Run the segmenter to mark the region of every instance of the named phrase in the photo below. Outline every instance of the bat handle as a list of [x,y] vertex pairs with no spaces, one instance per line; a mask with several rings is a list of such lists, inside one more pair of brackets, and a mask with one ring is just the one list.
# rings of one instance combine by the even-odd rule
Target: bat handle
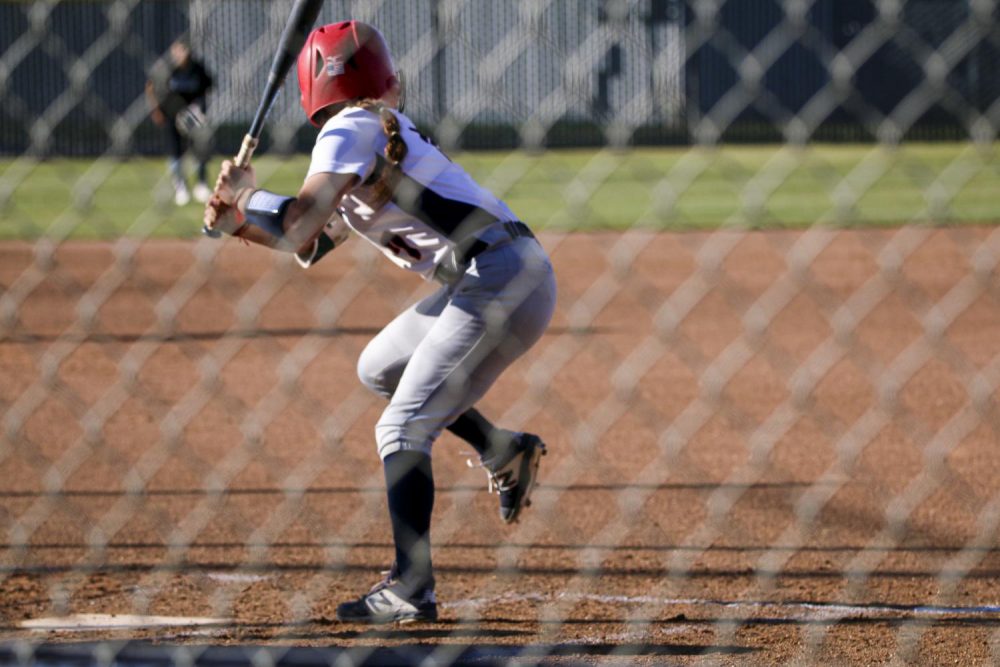
[[206,226],[208,225],[203,224],[202,231],[203,235],[215,239],[222,237],[222,233],[216,229]]
[[[248,167],[252,156],[259,142],[258,139],[247,133],[243,139],[240,150],[234,159],[234,165],[239,168],[244,169]],[[205,235],[212,238],[217,238],[221,237],[221,232],[204,224],[201,232]]]
[[248,167],[250,163],[252,155],[258,144],[259,140],[247,133],[243,139],[240,150],[234,159],[234,165],[239,168],[244,169]]

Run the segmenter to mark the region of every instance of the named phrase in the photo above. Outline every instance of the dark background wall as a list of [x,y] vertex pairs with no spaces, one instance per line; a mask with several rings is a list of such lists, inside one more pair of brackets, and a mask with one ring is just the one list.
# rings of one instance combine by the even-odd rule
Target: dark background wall
[[[368,19],[384,30],[414,90],[409,113],[432,133],[448,121],[460,131],[448,141],[467,148],[511,148],[525,141],[519,131],[529,119],[541,124],[543,146],[643,145],[715,140],[734,142],[799,140],[964,139],[982,114],[994,129],[1000,124],[1000,31],[996,15],[973,18],[968,0],[910,0],[892,21],[880,16],[871,0],[816,0],[800,20],[787,16],[784,3],[774,0],[729,0],[710,13],[696,0],[652,0],[623,4],[608,0],[555,1],[537,16],[525,18],[521,3],[472,2],[458,15],[447,15],[436,0],[418,0]],[[0,1],[0,154],[81,155],[161,152],[163,140],[148,119],[142,89],[147,70],[177,34],[189,31],[218,79],[210,110],[220,144],[236,145],[252,110],[283,13],[283,4],[254,0],[149,0],[142,2],[70,1],[58,3],[50,10],[32,3]],[[312,141],[295,101],[293,76],[272,117],[273,128],[285,127],[284,150],[306,150]],[[498,78],[489,76],[490,63],[504,58],[503,41],[519,29],[531,33]],[[347,4],[330,0],[320,20],[331,21],[346,17]],[[936,84],[927,74],[927,62],[943,62],[946,76]],[[428,36],[437,49],[421,60],[413,55]],[[554,92],[563,91],[564,109],[547,113]],[[838,81],[832,74],[846,65],[848,76]]]

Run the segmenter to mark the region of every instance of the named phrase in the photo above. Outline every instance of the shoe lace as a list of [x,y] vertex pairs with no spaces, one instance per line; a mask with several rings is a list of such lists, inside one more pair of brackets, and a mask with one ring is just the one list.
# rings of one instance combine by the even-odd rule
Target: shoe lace
[[[380,574],[383,578],[372,587],[367,594],[360,596],[362,600],[381,591],[391,587],[400,581],[400,573],[398,568],[398,564],[394,561],[389,569],[380,571]],[[411,602],[417,603],[424,602],[435,602],[434,587],[434,581],[432,576],[430,583],[419,595],[415,596]]]
[[474,463],[474,458],[478,458],[473,454],[465,454],[466,458],[466,465],[471,469],[479,468],[483,469],[488,479],[488,493],[499,495],[504,492],[512,490],[515,486],[510,478],[508,474],[499,475],[488,467],[480,460]]
[[392,585],[399,579],[398,565],[394,562],[389,570],[380,571],[382,579],[378,582],[370,589],[369,594],[375,593]]

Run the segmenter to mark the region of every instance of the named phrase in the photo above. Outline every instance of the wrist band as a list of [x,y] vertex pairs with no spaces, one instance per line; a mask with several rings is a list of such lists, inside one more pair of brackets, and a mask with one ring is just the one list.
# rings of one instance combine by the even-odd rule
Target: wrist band
[[260,228],[275,238],[282,238],[284,234],[283,220],[288,207],[296,198],[279,195],[259,188],[251,193],[245,207],[244,215],[246,222]]

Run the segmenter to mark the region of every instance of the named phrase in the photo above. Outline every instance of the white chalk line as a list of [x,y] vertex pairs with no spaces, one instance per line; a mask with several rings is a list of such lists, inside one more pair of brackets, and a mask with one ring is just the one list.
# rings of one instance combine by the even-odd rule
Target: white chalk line
[[851,604],[793,601],[729,601],[694,598],[667,598],[641,595],[635,596],[576,593],[545,594],[539,593],[519,594],[507,593],[495,596],[443,602],[439,604],[442,608],[467,609],[512,602],[550,603],[560,601],[586,601],[613,604],[712,607],[738,611],[770,612],[780,614],[780,618],[795,618],[794,614],[799,613],[803,619],[832,618],[848,616],[868,616],[888,614],[913,617],[946,615],[975,616],[1000,614],[1000,605],[958,606],[871,604]]
[[151,628],[175,627],[213,626],[224,627],[233,623],[233,619],[222,618],[168,616],[151,616],[124,614],[83,613],[65,616],[30,619],[21,622],[19,627],[36,631],[80,631],[103,630],[133,630]]
[[[857,605],[796,601],[727,601],[696,598],[675,598],[577,593],[544,594],[540,593],[519,594],[506,593],[495,596],[442,602],[439,606],[444,609],[468,610],[512,602],[548,603],[560,601],[576,602],[581,601],[616,604],[697,607],[711,607],[746,613],[770,614],[779,619],[796,620],[819,620],[861,616],[892,615],[897,617],[980,616],[1000,614],[1000,605],[957,606],[869,604]],[[110,630],[133,630],[170,627],[204,628],[192,631],[198,634],[209,634],[215,630],[225,628],[235,621],[230,618],[223,618],[90,613],[64,616],[30,619],[21,622],[20,627],[38,632]],[[685,626],[682,618],[677,632]]]
[[222,583],[253,583],[268,580],[274,578],[273,575],[264,575],[243,573],[223,572],[211,572],[204,575],[209,579]]

